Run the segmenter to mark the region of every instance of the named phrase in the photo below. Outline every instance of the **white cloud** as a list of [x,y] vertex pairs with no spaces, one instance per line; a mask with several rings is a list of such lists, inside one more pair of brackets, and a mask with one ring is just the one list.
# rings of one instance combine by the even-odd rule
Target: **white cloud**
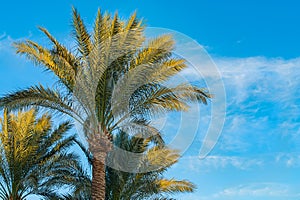
[[[250,57],[248,58],[223,58],[217,57],[214,60],[220,72],[226,89],[227,107],[226,122],[222,134],[222,139],[219,145],[223,150],[236,151],[245,151],[250,148],[255,148],[260,145],[268,145],[265,137],[272,136],[269,134],[281,134],[286,137],[293,138],[292,143],[300,142],[300,89],[300,58],[285,60],[281,58]],[[215,93],[215,98],[218,98],[218,93]],[[249,135],[252,135],[252,139],[249,140]]]
[[192,171],[196,173],[200,173],[213,172],[217,171],[221,169],[226,169],[240,171],[258,171],[258,170],[276,166],[281,167],[286,170],[289,170],[289,168],[294,168],[296,169],[300,167],[300,153],[278,153],[276,154],[262,154],[259,156],[237,156],[215,155],[209,155],[202,159],[199,158],[199,156],[184,156],[180,159],[179,164],[174,168],[179,168],[184,167],[184,170]]
[[15,54],[14,50],[12,46],[12,43],[19,40],[20,39],[15,39],[5,33],[4,33],[0,35],[0,55],[4,53]]
[[252,184],[240,185],[236,187],[225,189],[219,193],[215,195],[216,197],[223,196],[230,196],[234,197],[243,196],[285,196],[288,192],[288,186],[283,184],[273,183],[254,183]]
[[[209,56],[203,56],[195,60],[203,63],[197,63],[198,67],[190,67],[183,72],[183,76],[192,82],[196,81],[203,83],[208,80],[209,81],[217,77],[217,73],[219,72],[225,87],[226,93],[226,119],[219,142],[216,147],[222,151],[229,152],[253,152],[258,151],[263,153],[272,151],[277,152],[282,150],[276,148],[276,143],[281,143],[288,146],[300,145],[300,78],[300,58],[286,60],[282,58],[251,57],[247,58],[231,58],[217,57],[213,59],[216,65],[218,70],[209,70],[214,65]],[[223,96],[220,97],[220,91],[216,91],[214,87],[210,87],[209,91],[215,95],[214,99],[222,99]],[[222,117],[208,122],[201,121],[200,123],[206,123],[215,126],[213,122],[222,122]],[[216,107],[222,103],[215,101],[209,103]],[[200,75],[196,72],[195,68],[200,70],[202,74],[202,81]],[[206,130],[201,130],[203,136]],[[212,113],[203,113],[209,116]],[[286,148],[287,152],[291,149]],[[199,139],[203,142],[203,138]]]
[[0,40],[2,40],[6,35],[5,31],[4,33],[0,34]]
[[279,153],[275,158],[275,162],[277,163],[286,165],[286,167],[300,167],[300,153]]
[[250,199],[254,198],[263,197],[274,197],[272,198],[278,197],[291,198],[296,197],[294,198],[300,197],[300,195],[288,185],[279,183],[275,183],[269,182],[271,183],[253,183],[241,185],[234,187],[225,189],[216,194],[212,195],[213,199],[228,199],[225,197],[232,197],[237,198],[246,197]]
[[290,185],[281,183],[273,182],[259,182],[257,183],[242,184],[237,186],[226,188],[213,194],[204,195],[194,194],[186,194],[181,196],[188,200],[230,200],[235,199],[244,200],[251,200],[255,199],[259,200],[270,199],[288,199],[290,200],[299,199],[300,195],[297,189]]
[[10,36],[7,36],[6,33],[4,33],[0,35],[0,49],[2,52],[9,47],[10,42],[11,44],[11,40]]
[[266,100],[270,100],[280,102],[295,98],[293,94],[299,85],[300,81],[296,78],[300,76],[300,58],[285,60],[281,58],[270,58],[270,59],[263,57],[252,57],[248,58],[216,58],[215,62],[221,72],[226,88],[233,89],[237,92],[234,99],[237,104],[247,99],[249,96],[256,95]]
[[6,53],[15,54],[15,50],[12,45],[15,42],[19,41],[23,41],[27,39],[31,39],[32,35],[32,34],[30,31],[27,36],[22,37],[18,38],[15,38],[5,32],[1,34],[0,35],[0,55],[5,52]]
[[[230,103],[240,103],[253,96],[262,98],[262,100],[269,100],[277,102],[282,102],[296,98],[293,94],[294,94],[300,83],[299,77],[300,73],[300,58],[285,60],[281,58],[250,57],[248,58],[228,58],[218,57],[216,58],[212,58],[217,67],[224,82],[227,93],[227,98]],[[188,77],[191,80],[199,80],[199,75],[195,73],[195,67],[190,67],[183,72],[183,75]],[[209,70],[209,67],[203,67],[204,71],[199,67],[204,79],[214,75],[209,74],[217,71]],[[214,65],[206,58],[203,62],[198,64],[199,66],[204,65]],[[215,93],[216,97],[219,94]]]
[[295,188],[293,188],[289,185],[280,183],[272,182],[260,182],[258,183],[252,183],[239,185],[237,186],[224,189],[214,194],[203,196],[193,196],[193,194],[192,193],[189,197],[188,194],[186,199],[211,200],[227,200],[238,199],[242,200],[263,199],[279,199],[277,198],[284,199],[299,199],[300,195]]
[[180,161],[181,163],[185,163],[188,167],[189,170],[196,172],[201,172],[206,171],[204,172],[221,169],[229,167],[235,168],[241,170],[248,170],[250,169],[259,167],[264,165],[264,161],[262,159],[256,158],[250,158],[234,156],[218,156],[214,155],[213,157],[212,155],[204,158],[205,159],[200,159],[199,157],[195,156],[183,157]]

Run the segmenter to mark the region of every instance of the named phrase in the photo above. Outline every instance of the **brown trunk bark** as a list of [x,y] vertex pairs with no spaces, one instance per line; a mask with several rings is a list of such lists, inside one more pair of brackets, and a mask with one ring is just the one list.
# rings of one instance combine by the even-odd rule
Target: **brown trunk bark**
[[91,193],[92,200],[105,200],[106,184],[106,167],[105,163],[107,155],[107,154],[112,148],[112,144],[111,139],[108,134],[104,131],[104,135],[98,134],[93,134],[89,139],[90,149],[93,155],[92,166],[92,189]]
[[105,160],[107,153],[108,152],[99,152],[96,157],[95,155],[92,161],[92,189],[91,193],[92,191],[91,197],[92,195],[92,200],[105,200],[105,193],[106,185],[105,174],[106,176],[105,169]]

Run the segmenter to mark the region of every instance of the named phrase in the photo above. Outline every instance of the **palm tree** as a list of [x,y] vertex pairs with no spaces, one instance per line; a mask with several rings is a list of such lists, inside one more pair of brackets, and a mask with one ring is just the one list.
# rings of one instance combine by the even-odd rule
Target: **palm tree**
[[76,187],[76,183],[81,177],[75,176],[78,171],[81,167],[78,156],[73,153],[67,153],[66,151],[70,146],[74,144],[74,136],[68,136],[67,131],[72,127],[70,122],[61,123],[56,129],[52,129],[52,124],[50,115],[45,114],[37,119],[37,113],[34,109],[26,112],[20,112],[16,115],[10,114],[5,109],[3,119],[1,119],[0,145],[0,197],[4,200],[24,200],[28,196],[33,194],[42,196],[48,199],[59,199],[61,195],[55,191],[61,187],[68,186]]
[[[183,180],[167,179],[163,177],[163,173],[174,164],[177,162],[180,156],[178,151],[167,148],[162,145],[152,145],[153,141],[143,138],[141,133],[134,136],[130,136],[124,132],[120,132],[115,138],[114,141],[115,145],[124,150],[131,152],[144,154],[140,158],[138,163],[134,165],[135,167],[135,171],[142,171],[138,168],[152,168],[154,165],[157,166],[157,170],[140,173],[125,172],[108,167],[107,170],[106,183],[107,181],[106,198],[108,200],[118,199],[123,200],[129,199],[133,200],[158,199],[170,199],[165,195],[181,192],[192,192],[195,187],[191,182]],[[108,155],[109,162],[113,162],[116,158],[118,163],[123,162],[127,162],[131,158],[126,158],[126,156],[121,157],[117,157],[113,155],[115,152],[111,151]]]
[[[45,108],[68,115],[83,125],[84,133],[89,145],[88,151],[92,154],[92,200],[105,199],[105,161],[107,154],[112,148],[111,139],[124,126],[131,130],[128,126],[141,128],[148,134],[153,134],[152,129],[147,122],[155,115],[172,111],[187,111],[189,102],[199,102],[206,103],[210,95],[203,89],[183,83],[173,87],[167,87],[163,84],[186,67],[185,60],[171,56],[174,48],[174,42],[171,36],[165,35],[146,41],[144,34],[144,26],[141,20],[137,20],[135,12],[127,21],[119,19],[117,12],[113,17],[109,14],[102,14],[99,9],[94,25],[92,33],[90,34],[77,11],[73,8],[73,24],[75,40],[77,46],[76,50],[71,51],[60,43],[44,28],[39,28],[52,41],[53,47],[47,48],[29,40],[22,42],[14,43],[18,53],[25,55],[35,63],[54,73],[60,82],[59,89],[48,88],[38,85],[6,95],[0,99],[0,107],[6,107],[10,109],[16,109],[31,106],[36,106]],[[153,135],[159,138],[159,133]]]
[[[144,200],[146,199],[159,200],[157,199],[172,200],[166,195],[171,194],[194,191],[195,187],[191,182],[184,180],[167,179],[163,177],[163,173],[169,169],[173,164],[177,163],[180,156],[176,150],[165,148],[161,145],[152,145],[152,140],[147,139],[140,137],[141,135],[130,136],[124,132],[121,131],[114,139],[114,145],[129,152],[140,153],[144,154],[140,158],[138,163],[135,165],[136,171],[140,171],[139,168],[143,168],[147,165],[156,165],[160,168],[157,170],[151,171],[144,173],[136,173],[120,171],[108,166],[106,168],[106,200],[128,200],[126,199],[135,200]],[[91,187],[91,182],[86,174],[85,183],[78,186],[75,193],[73,192],[65,196],[65,199],[91,199],[91,189],[87,189]],[[118,163],[123,162],[127,162],[131,158],[121,157],[116,157],[113,151],[108,153],[108,159],[112,162],[116,159],[118,159]],[[165,163],[169,163],[166,166]]]

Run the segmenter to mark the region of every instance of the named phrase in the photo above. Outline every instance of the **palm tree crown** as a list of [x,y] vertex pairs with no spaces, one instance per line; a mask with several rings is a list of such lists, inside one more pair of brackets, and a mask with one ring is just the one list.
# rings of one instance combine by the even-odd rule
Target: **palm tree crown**
[[74,136],[68,136],[67,131],[72,127],[70,122],[61,123],[57,128],[53,129],[50,115],[45,114],[38,119],[36,110],[31,110],[26,112],[19,112],[17,115],[9,114],[5,110],[3,119],[1,119],[0,145],[0,198],[6,200],[21,200],[32,194],[39,195],[49,199],[58,199],[59,194],[56,190],[63,186],[77,186],[72,182],[81,178],[74,175],[81,167],[77,154],[65,152],[70,146],[74,144]]
[[210,96],[206,90],[185,83],[167,87],[163,84],[187,67],[185,60],[173,56],[174,42],[170,35],[163,35],[159,37],[147,40],[144,34],[145,27],[141,20],[138,20],[135,13],[126,20],[121,20],[117,13],[115,15],[103,14],[98,10],[92,33],[88,32],[86,27],[77,11],[73,8],[73,24],[75,40],[77,47],[75,51],[70,50],[60,43],[44,28],[39,28],[49,39],[53,45],[50,49],[30,40],[14,43],[18,53],[25,55],[35,63],[54,73],[60,82],[61,89],[46,88],[40,85],[33,86],[27,89],[12,93],[0,99],[0,107],[6,107],[10,109],[16,109],[31,106],[42,107],[68,115],[83,125],[84,134],[89,144],[89,150],[93,157],[92,164],[93,168],[92,193],[92,198],[104,200],[105,194],[105,165],[103,164],[108,152],[112,150],[111,142],[122,129],[134,133],[136,129],[143,130],[143,137],[151,136],[153,140],[163,142],[159,132],[148,123],[152,116],[170,111],[187,111],[189,102],[197,102],[206,103]]

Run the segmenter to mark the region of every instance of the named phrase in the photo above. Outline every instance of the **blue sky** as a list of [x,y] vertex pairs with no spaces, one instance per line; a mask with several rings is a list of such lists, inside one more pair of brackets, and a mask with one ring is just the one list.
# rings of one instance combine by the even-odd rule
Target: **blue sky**
[[[233,199],[246,200],[250,199],[265,200],[292,200],[300,198],[300,114],[300,47],[300,15],[298,11],[300,4],[295,0],[276,1],[266,0],[243,1],[229,0],[225,2],[204,0],[192,1],[123,0],[115,1],[61,1],[55,0],[51,2],[43,1],[18,1],[6,2],[1,6],[0,39],[0,94],[40,82],[49,85],[54,83],[51,75],[32,65],[31,63],[16,55],[10,45],[13,41],[28,38],[47,44],[45,39],[37,29],[38,25],[47,27],[49,31],[64,43],[69,44],[71,25],[71,5],[76,6],[87,24],[91,25],[98,7],[111,12],[118,10],[119,14],[125,18],[136,9],[149,26],[167,28],[180,32],[192,38],[204,47],[212,57],[221,74],[226,93],[226,119],[222,133],[214,150],[205,159],[199,160],[198,155],[209,120],[209,112],[210,106],[202,107],[203,114],[197,135],[193,143],[183,156],[180,162],[169,171],[168,176],[190,180],[196,184],[199,190],[192,194],[177,195],[178,199],[190,200],[226,200]],[[214,98],[219,98],[216,92]],[[165,132],[172,132],[171,128]]]

